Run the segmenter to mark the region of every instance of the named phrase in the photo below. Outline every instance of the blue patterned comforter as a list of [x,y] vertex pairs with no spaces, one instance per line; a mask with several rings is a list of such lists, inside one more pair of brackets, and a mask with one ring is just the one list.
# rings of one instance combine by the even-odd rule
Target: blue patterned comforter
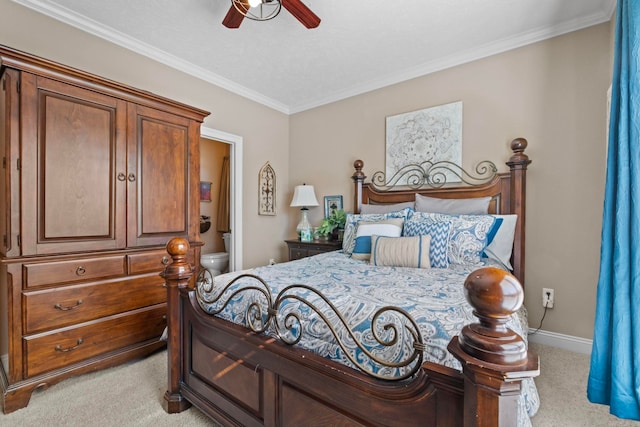
[[[293,341],[300,335],[299,346],[347,365],[354,366],[353,357],[366,372],[402,374],[402,368],[380,367],[357,346],[358,341],[374,356],[393,361],[401,360],[408,352],[413,352],[410,340],[404,340],[410,329],[402,327],[395,330],[400,344],[392,346],[379,346],[375,334],[383,339],[390,339],[393,332],[382,327],[388,321],[407,323],[393,312],[384,314],[371,328],[374,313],[382,307],[393,306],[403,309],[415,319],[425,344],[424,360],[461,370],[460,364],[446,349],[452,337],[458,334],[464,325],[478,321],[465,298],[463,284],[469,273],[482,266],[452,265],[446,269],[426,269],[372,266],[366,261],[355,260],[338,251],[284,263],[216,276],[214,287],[199,284],[198,301],[203,310],[210,313],[219,311],[218,316],[235,323],[247,325],[247,306],[262,299],[257,291],[237,293],[229,302],[229,296],[240,287],[255,285],[255,281],[242,278],[218,299],[222,288],[241,273],[249,273],[261,277],[269,286],[274,296],[289,285],[304,284],[321,292],[345,318],[353,334],[341,325],[339,317],[328,304],[314,293],[305,289],[295,291],[325,316],[344,345],[346,352],[338,345],[326,323],[304,303],[297,299],[288,299],[278,306],[278,320],[292,327],[285,337]],[[520,425],[530,425],[529,417],[537,412],[539,401],[533,380],[527,380],[520,407]],[[528,324],[524,307],[511,319],[508,326],[526,339]],[[286,318],[286,313],[298,313],[309,319],[299,323],[292,317]],[[276,335],[274,328],[270,327],[265,333]]]

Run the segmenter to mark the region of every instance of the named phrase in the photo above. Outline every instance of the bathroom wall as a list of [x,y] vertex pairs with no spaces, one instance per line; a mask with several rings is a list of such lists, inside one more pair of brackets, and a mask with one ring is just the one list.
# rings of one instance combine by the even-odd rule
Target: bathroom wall
[[207,232],[201,234],[201,239],[204,244],[201,253],[224,252],[225,250],[222,235],[217,230],[218,203],[220,191],[221,170],[224,156],[230,156],[230,145],[222,142],[201,138],[200,141],[200,151],[201,155],[200,166],[200,180],[211,182],[211,202],[200,202],[200,214],[210,216],[211,226]]

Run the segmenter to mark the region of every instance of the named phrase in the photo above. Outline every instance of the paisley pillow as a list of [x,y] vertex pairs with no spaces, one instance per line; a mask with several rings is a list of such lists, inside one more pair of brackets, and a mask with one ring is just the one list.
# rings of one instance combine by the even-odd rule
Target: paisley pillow
[[413,221],[422,221],[428,224],[434,224],[446,222],[451,223],[451,229],[447,246],[447,256],[449,263],[457,264],[476,265],[481,264],[481,259],[485,249],[495,234],[500,224],[496,224],[496,218],[491,215],[454,215],[435,213],[415,212],[410,219]]

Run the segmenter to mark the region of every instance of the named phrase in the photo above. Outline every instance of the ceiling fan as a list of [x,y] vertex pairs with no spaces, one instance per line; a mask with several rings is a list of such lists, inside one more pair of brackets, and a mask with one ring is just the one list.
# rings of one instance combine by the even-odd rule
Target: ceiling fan
[[229,28],[238,28],[245,17],[254,20],[262,21],[271,19],[278,15],[282,6],[306,27],[310,29],[315,28],[320,24],[320,18],[316,15],[300,0],[231,0],[232,4],[223,21],[223,25]]

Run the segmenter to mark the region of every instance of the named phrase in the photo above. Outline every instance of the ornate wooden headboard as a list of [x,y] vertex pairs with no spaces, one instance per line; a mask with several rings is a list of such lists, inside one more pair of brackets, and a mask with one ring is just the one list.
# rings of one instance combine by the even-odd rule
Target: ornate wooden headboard
[[513,273],[524,287],[525,259],[526,190],[526,170],[531,161],[524,152],[528,144],[525,138],[516,138],[510,144],[513,154],[506,163],[509,167],[510,172],[498,173],[494,163],[487,161],[482,162],[476,167],[475,176],[460,169],[454,172],[462,179],[462,183],[449,184],[443,181],[442,168],[457,167],[449,163],[443,166],[439,163],[430,163],[408,166],[407,170],[401,173],[408,174],[408,184],[396,187],[396,175],[387,181],[384,172],[376,172],[373,176],[371,182],[365,182],[366,177],[362,170],[365,163],[359,159],[354,162],[355,171],[352,177],[355,187],[354,212],[359,213],[363,203],[372,204],[392,204],[415,200],[415,194],[448,199],[458,199],[490,196],[489,213],[500,214],[518,214],[518,220],[516,225],[512,258]]

